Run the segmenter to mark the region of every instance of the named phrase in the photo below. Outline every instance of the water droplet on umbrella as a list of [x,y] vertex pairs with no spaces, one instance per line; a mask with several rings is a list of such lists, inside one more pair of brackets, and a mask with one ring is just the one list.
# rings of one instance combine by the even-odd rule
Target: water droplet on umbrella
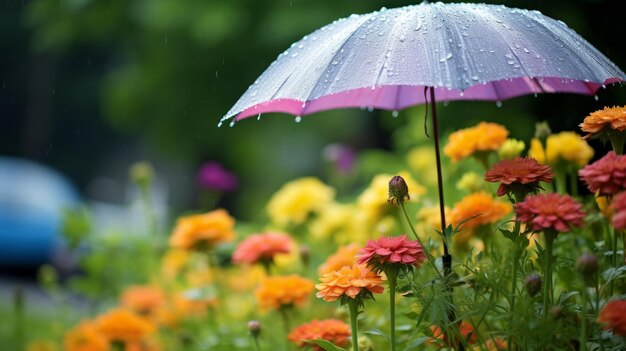
[[400,42],[404,42],[406,40],[406,36],[405,35],[401,35],[399,39]]
[[399,112],[395,110],[393,111],[392,112],[392,117],[397,118],[399,116]]
[[462,90],[459,95],[462,97],[464,96],[464,92]]
[[415,31],[418,31],[422,26],[421,22],[420,24],[419,22],[416,27],[415,26],[413,30]]
[[606,89],[606,85],[603,84],[602,87],[602,89]]
[[255,91],[252,91],[250,95],[253,97],[255,97],[257,95],[258,91],[257,90],[253,90]]
[[383,36],[385,34],[384,31],[379,31],[378,34],[379,36]]
[[471,79],[475,81],[478,81],[479,79],[479,77],[477,76],[472,76]]
[[221,127],[223,123],[221,120],[217,125],[218,128],[222,128]]
[[303,49],[304,47],[304,45],[303,44],[299,44],[298,47],[298,48]]
[[257,116],[257,120],[260,120],[261,119],[261,115],[260,112]]
[[496,103],[496,107],[500,108],[502,106],[502,102],[501,101],[497,101]]
[[512,65],[516,62],[512,60],[508,60],[507,63],[510,65]]
[[298,55],[298,53],[294,53],[290,56],[293,58],[297,57]]
[[525,53],[530,53],[530,51],[526,48],[524,47],[523,49]]
[[443,63],[452,58],[453,57],[452,53],[448,53],[448,55],[446,57],[442,58],[441,58],[439,62],[442,63]]
[[534,97],[537,98],[538,96],[538,94],[536,93],[534,93]]
[[230,122],[229,126],[232,127],[235,125],[235,121],[234,120]]
[[302,119],[301,116],[296,116],[295,118],[295,122],[298,123],[300,123]]
[[468,33],[464,32],[462,32],[462,36],[467,37],[468,35]]
[[595,102],[596,101],[600,100],[599,99],[598,95],[594,95]]

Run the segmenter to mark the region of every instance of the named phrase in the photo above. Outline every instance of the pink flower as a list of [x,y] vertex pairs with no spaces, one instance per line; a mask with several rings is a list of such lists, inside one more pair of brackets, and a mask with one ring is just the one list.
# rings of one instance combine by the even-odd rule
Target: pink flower
[[486,172],[485,176],[485,180],[491,182],[499,182],[501,183],[497,191],[497,196],[502,196],[506,194],[510,191],[521,190],[527,193],[536,193],[541,187],[539,182],[551,182],[554,176],[549,166],[539,164],[534,158],[527,158],[517,157],[510,160],[503,160],[493,165],[491,169]]
[[613,199],[611,206],[615,211],[612,220],[613,226],[617,229],[626,229],[626,192],[622,192],[615,196]]
[[282,233],[268,232],[261,234],[255,234],[248,237],[240,243],[234,252],[232,257],[233,263],[242,263],[253,264],[259,262],[273,262],[274,256],[281,253],[285,254],[290,252],[295,244],[293,240],[289,235]]
[[622,190],[626,189],[626,156],[622,155],[616,155],[612,150],[602,158],[593,163],[588,165],[579,171],[579,175],[587,185],[589,190],[594,193],[598,192],[602,195],[612,195]]
[[584,224],[583,220],[585,215],[581,204],[568,195],[562,195],[555,193],[548,193],[528,196],[523,202],[514,205],[514,209],[517,215],[517,220],[527,223],[533,231],[541,231],[547,229],[552,229],[558,232],[568,232],[573,227],[582,227]]
[[359,253],[357,262],[360,264],[364,263],[377,272],[383,271],[386,266],[396,264],[401,265],[418,267],[427,259],[422,246],[416,241],[409,240],[405,234],[397,237],[383,237],[376,240],[369,240],[366,245]]

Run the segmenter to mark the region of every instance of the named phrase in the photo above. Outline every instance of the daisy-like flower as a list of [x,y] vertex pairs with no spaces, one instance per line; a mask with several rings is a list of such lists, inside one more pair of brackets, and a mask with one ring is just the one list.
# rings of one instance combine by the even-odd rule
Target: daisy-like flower
[[288,336],[289,341],[294,343],[301,348],[312,346],[312,349],[316,351],[321,351],[324,349],[317,345],[311,344],[306,341],[311,340],[325,340],[331,342],[335,345],[341,347],[345,347],[348,343],[351,333],[349,325],[340,320],[334,319],[329,319],[325,320],[314,320],[308,323],[303,324],[293,329]]
[[617,229],[626,229],[626,192],[622,192],[615,196],[610,207],[614,210],[614,214],[612,218],[612,222],[613,226]]
[[253,264],[259,262],[265,264],[269,264],[273,262],[275,255],[280,254],[287,254],[292,251],[294,245],[294,241],[287,233],[267,232],[260,234],[255,234],[248,237],[240,243],[234,252],[232,257],[233,263],[240,263]]
[[501,161],[493,165],[491,169],[486,172],[485,176],[485,180],[489,182],[501,182],[497,192],[497,196],[502,196],[508,193],[519,194],[523,194],[536,193],[541,187],[540,182],[551,182],[554,176],[549,166],[539,164],[534,158],[527,158],[517,157],[513,159]]
[[99,332],[93,322],[84,321],[66,333],[63,340],[64,349],[67,351],[109,351],[109,342],[106,337]]
[[319,266],[318,271],[319,275],[323,275],[330,272],[339,270],[344,266],[350,266],[356,263],[357,259],[356,256],[361,248],[356,244],[353,243],[339,248],[333,255],[329,256],[323,264]]
[[622,132],[626,129],[626,106],[621,107],[617,106],[612,107],[604,107],[604,109],[593,112],[586,117],[580,125],[582,131],[588,133],[583,139],[586,139],[598,136],[611,130]]
[[290,275],[288,276],[283,276],[269,277],[263,280],[260,287],[256,291],[256,297],[259,304],[262,309],[276,309],[304,304],[314,287],[314,283],[310,280],[296,275]]
[[613,151],[609,151],[605,156],[591,164],[587,165],[582,169],[578,171],[581,178],[587,185],[589,190],[594,193],[599,192],[599,195],[613,195],[622,190],[626,189],[626,155],[616,155]]
[[533,231],[553,230],[557,232],[568,232],[574,227],[583,227],[585,214],[580,203],[568,195],[563,195],[555,193],[548,193],[528,196],[524,201],[514,205],[514,209],[516,213],[518,221],[527,223]]
[[381,293],[385,290],[381,285],[383,280],[381,276],[370,270],[364,265],[357,264],[350,266],[345,266],[338,270],[323,275],[320,279],[321,283],[315,286],[318,291],[316,296],[323,299],[328,302],[331,302],[341,298],[342,303],[349,301],[349,299],[354,299],[371,298],[374,293]]
[[233,240],[235,236],[234,227],[235,221],[224,209],[219,209],[204,214],[192,215],[179,218],[171,236],[169,242],[172,247],[188,250],[197,250],[210,249],[220,243]]
[[482,225],[494,223],[501,219],[512,211],[508,203],[496,200],[491,195],[484,192],[479,192],[468,195],[459,202],[455,204],[451,212],[451,222],[455,225],[474,216],[474,218],[463,224],[463,229],[472,229]]
[[448,142],[444,149],[444,153],[454,161],[458,161],[468,157],[477,152],[489,152],[499,150],[505,142],[509,133],[507,129],[501,125],[494,123],[482,122],[473,127],[460,130],[453,133],[449,136]]
[[117,342],[130,343],[141,341],[155,331],[155,326],[147,320],[135,314],[128,310],[122,309],[114,309],[102,315],[96,319],[95,324],[98,331],[109,340]]
[[409,240],[405,234],[397,237],[383,237],[376,240],[369,240],[364,248],[360,251],[357,262],[360,264],[365,264],[375,272],[379,273],[386,270],[388,266],[405,267],[411,266],[418,267],[426,260],[426,256],[422,247],[418,241]]
[[606,330],[610,330],[616,335],[622,336],[626,336],[626,300],[621,299],[611,301],[605,305],[600,313],[597,321],[605,326],[602,327]]
[[146,285],[144,286],[130,286],[124,290],[121,296],[121,305],[145,316],[150,316],[160,307],[166,303],[166,298],[164,292],[158,286]]

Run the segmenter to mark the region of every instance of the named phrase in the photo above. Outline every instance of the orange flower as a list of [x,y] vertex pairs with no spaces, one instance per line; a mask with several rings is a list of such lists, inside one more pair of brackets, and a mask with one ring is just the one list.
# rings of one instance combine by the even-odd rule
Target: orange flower
[[276,309],[293,305],[300,305],[304,303],[309,295],[313,290],[314,285],[311,280],[295,275],[268,277],[261,282],[261,286],[256,290],[256,297],[262,309]]
[[463,229],[472,229],[482,225],[494,223],[496,222],[511,212],[511,206],[507,203],[496,200],[490,195],[484,192],[478,192],[464,197],[460,202],[456,203],[451,212],[451,222],[455,225],[467,219],[477,215],[479,215],[463,224]]
[[615,335],[626,336],[626,300],[622,299],[618,300],[613,300],[606,304],[600,313],[598,318],[598,322],[604,325],[604,330],[612,330]]
[[[462,321],[460,325],[460,329],[459,331],[464,340],[469,344],[473,344],[476,342],[477,338],[475,331],[472,325],[468,322]],[[453,347],[460,342],[456,340],[454,336],[452,342],[449,342],[447,335],[445,335],[439,327],[433,325],[430,328],[432,332],[434,337],[443,341],[445,345],[449,347]]]
[[[288,339],[299,347],[306,347],[310,345],[306,340],[317,340],[321,339],[331,342],[337,346],[341,347],[345,347],[351,334],[350,327],[349,325],[340,320],[332,319],[328,319],[319,321],[315,320],[297,327],[288,335]],[[313,345],[313,350],[318,351],[322,351],[323,349],[317,345]]]
[[381,285],[382,281],[382,277],[368,269],[365,265],[355,264],[351,266],[345,266],[338,270],[323,275],[320,279],[321,283],[316,285],[317,292],[316,296],[330,302],[334,301],[345,296],[355,299],[359,296],[367,298],[374,293],[382,293],[384,289]]
[[495,337],[497,338],[487,340],[485,343],[485,349],[488,351],[503,351],[508,349],[508,345],[506,340],[499,338]]
[[481,152],[497,151],[505,142],[509,133],[507,129],[499,124],[486,122],[482,122],[473,127],[460,130],[453,133],[449,136],[447,144],[444,149],[444,153],[455,161],[457,161],[470,156],[476,152]]
[[127,351],[160,351],[161,349],[160,345],[156,342],[151,340],[149,341],[139,342],[127,343],[124,350]]
[[183,320],[195,317],[201,317],[207,314],[210,307],[217,304],[217,300],[209,297],[205,298],[190,298],[183,293],[178,293],[171,297],[170,302],[158,310],[157,316],[160,324],[172,328],[176,327],[181,320]]
[[109,351],[109,341],[96,329],[95,325],[91,322],[84,321],[66,333],[64,337],[64,349],[67,351]]
[[127,343],[140,341],[150,334],[154,332],[155,328],[149,321],[127,310],[121,308],[112,310],[102,315],[95,321],[97,330],[111,341],[118,341]]
[[356,256],[360,248],[357,244],[352,243],[352,244],[347,245],[339,248],[336,253],[328,257],[326,261],[318,267],[318,274],[323,275],[330,272],[339,270],[344,266],[350,266],[356,263]]
[[143,286],[133,286],[127,287],[121,296],[121,305],[143,315],[151,315],[158,308],[165,303],[165,296],[162,290],[158,287],[149,285]]
[[604,107],[604,109],[593,112],[588,115],[580,125],[582,132],[590,133],[583,137],[586,139],[596,136],[607,129],[617,130],[623,132],[626,128],[626,106],[621,107],[615,106],[613,107]]
[[204,214],[192,215],[179,218],[169,242],[172,247],[189,250],[192,249],[209,249],[222,242],[233,240],[235,236],[234,229],[235,220],[223,209],[219,209]]
[[255,234],[250,236],[240,243],[235,251],[234,251],[232,259],[234,263],[242,263],[253,264],[258,262],[267,263],[273,262],[274,256],[281,253],[286,254],[290,252],[294,246],[294,242],[290,236],[283,233],[267,232],[260,234]]

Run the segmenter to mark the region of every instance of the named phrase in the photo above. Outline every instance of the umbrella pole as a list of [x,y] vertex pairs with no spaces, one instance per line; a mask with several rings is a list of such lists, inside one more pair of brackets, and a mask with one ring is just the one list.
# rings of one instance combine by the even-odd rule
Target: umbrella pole
[[[442,177],[439,141],[438,124],[436,108],[435,90],[434,87],[429,87],[430,93],[430,102],[432,114],[432,119],[434,139],[437,175],[438,191],[440,212],[442,233],[445,235],[446,224]],[[451,257],[445,238],[443,242],[444,253],[442,259],[446,290],[450,293],[450,302],[452,302],[452,287],[449,280],[452,273],[452,255]],[[455,308],[450,308],[448,312],[448,319],[452,324],[456,319],[455,312]],[[463,343],[456,337],[448,338],[448,340],[459,340],[459,344],[455,345],[457,350],[463,350]],[[453,336],[458,333],[452,332]]]

